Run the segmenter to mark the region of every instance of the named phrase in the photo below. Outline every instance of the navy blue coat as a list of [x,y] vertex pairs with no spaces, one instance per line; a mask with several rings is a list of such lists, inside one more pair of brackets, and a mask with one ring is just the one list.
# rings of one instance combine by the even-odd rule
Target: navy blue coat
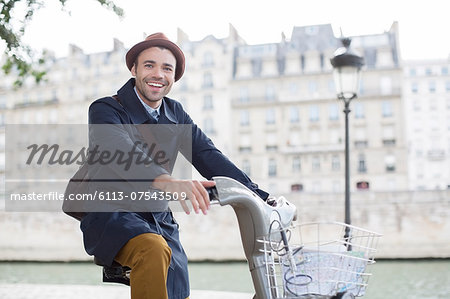
[[[171,212],[93,212],[88,214],[81,220],[81,230],[83,231],[84,245],[87,253],[95,256],[106,264],[111,264],[119,250],[132,238],[143,233],[156,233],[163,236],[172,250],[172,257],[168,275],[167,287],[169,298],[185,298],[189,296],[189,286],[187,266],[187,258],[179,240],[178,226]],[[265,200],[269,194],[259,189],[252,181],[215,147],[211,140],[196,126],[190,117],[184,110],[181,104],[174,100],[164,97],[158,124],[177,124],[192,125],[192,149],[189,149],[192,159],[191,164],[208,180],[215,176],[224,176],[236,179],[258,194]],[[134,88],[134,79],[130,79],[117,93],[121,103],[110,97],[101,98],[92,103],[89,109],[89,124],[131,124],[135,125],[156,123],[154,119],[149,115],[136,95]],[[166,173],[170,174],[172,165],[168,167],[139,167],[133,171],[135,177],[147,179]],[[108,179],[116,175],[121,179],[120,174],[112,169],[108,174]],[[127,188],[141,188],[142,184],[134,186],[132,179]],[[131,136],[123,136],[119,133],[114,138],[128,138]],[[179,148],[171,154],[175,155],[178,150],[183,151],[181,143]],[[103,171],[108,171],[107,167],[103,167]]]

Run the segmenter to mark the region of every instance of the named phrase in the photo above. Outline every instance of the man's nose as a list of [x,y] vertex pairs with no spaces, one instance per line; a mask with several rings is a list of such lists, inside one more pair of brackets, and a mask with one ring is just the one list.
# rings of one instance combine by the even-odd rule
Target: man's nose
[[163,78],[163,73],[162,69],[158,68],[153,68],[152,72],[152,76],[155,78]]

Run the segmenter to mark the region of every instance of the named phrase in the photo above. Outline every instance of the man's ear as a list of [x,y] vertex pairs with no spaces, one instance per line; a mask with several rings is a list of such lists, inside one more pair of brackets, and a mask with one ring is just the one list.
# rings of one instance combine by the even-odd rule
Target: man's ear
[[134,76],[136,76],[136,72],[135,67],[136,69],[136,64],[134,63],[131,70],[131,74]]

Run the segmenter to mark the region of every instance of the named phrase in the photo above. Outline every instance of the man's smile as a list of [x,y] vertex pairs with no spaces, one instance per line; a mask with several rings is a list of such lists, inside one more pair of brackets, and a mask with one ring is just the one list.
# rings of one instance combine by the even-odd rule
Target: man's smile
[[164,84],[157,82],[147,82],[147,86],[148,85],[152,87],[162,88],[164,85]]

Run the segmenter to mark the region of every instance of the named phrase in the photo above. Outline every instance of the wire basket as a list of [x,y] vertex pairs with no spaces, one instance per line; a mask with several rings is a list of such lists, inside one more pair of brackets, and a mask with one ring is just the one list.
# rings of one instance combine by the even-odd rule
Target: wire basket
[[259,241],[263,243],[264,262],[271,298],[329,298],[338,294],[351,294],[355,296],[364,296],[370,274],[366,270],[366,266],[375,263],[374,258],[377,244],[380,234],[342,223],[336,222],[315,222],[294,225],[288,229],[274,229],[272,226],[270,234]]

